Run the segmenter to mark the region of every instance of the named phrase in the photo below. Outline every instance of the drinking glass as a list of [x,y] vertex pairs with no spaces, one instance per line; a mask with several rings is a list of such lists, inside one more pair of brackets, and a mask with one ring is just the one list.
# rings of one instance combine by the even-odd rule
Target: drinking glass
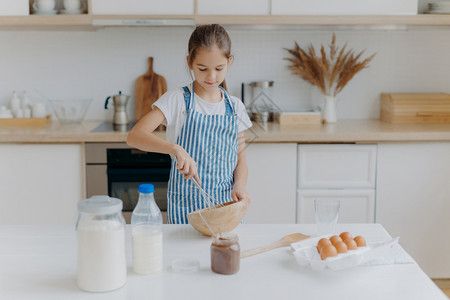
[[340,200],[336,199],[314,199],[315,214],[318,234],[334,233],[336,226],[339,214],[340,204]]

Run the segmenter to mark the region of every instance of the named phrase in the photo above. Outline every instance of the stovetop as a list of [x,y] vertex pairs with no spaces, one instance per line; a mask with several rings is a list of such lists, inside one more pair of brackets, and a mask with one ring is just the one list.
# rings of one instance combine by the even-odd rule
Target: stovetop
[[111,122],[104,122],[99,125],[95,128],[90,131],[93,132],[126,132],[130,131],[132,127],[136,124],[136,121],[131,121],[129,124],[125,125],[118,125],[114,124]]

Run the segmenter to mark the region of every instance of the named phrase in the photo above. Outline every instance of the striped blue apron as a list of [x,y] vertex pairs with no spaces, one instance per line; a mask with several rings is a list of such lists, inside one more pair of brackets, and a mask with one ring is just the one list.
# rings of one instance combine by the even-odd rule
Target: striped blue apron
[[[186,120],[177,139],[177,144],[184,148],[197,164],[199,177],[202,183],[203,189],[221,203],[230,202],[233,185],[233,175],[237,162],[238,141],[237,124],[237,117],[234,106],[226,91],[222,89],[225,99],[226,111],[224,115],[207,115],[199,113],[195,109],[194,91],[192,83],[192,94],[188,87],[183,87],[186,110]],[[195,187],[191,180],[186,180],[176,167],[176,161],[173,157],[168,186],[168,224],[188,224],[187,214],[199,209],[209,207],[203,198],[199,191]]]

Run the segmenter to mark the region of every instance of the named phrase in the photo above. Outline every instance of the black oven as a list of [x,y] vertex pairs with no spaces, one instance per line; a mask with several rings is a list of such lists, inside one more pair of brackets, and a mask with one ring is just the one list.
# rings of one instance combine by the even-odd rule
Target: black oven
[[167,222],[166,218],[167,202],[167,188],[171,164],[171,160],[169,155],[156,153],[149,153],[130,148],[126,143],[85,143],[85,149],[86,171],[86,196],[91,197],[95,195],[107,195],[121,199],[123,202],[123,214],[127,223],[130,223],[131,213],[137,203],[138,197],[138,186],[142,183],[151,183],[155,185],[155,199],[163,214],[163,221]]
[[134,149],[115,149],[107,148],[107,179],[108,193],[111,197],[120,198],[123,202],[123,212],[132,212],[136,205],[139,197],[138,188],[139,184],[144,183],[152,183],[155,187],[154,197],[157,204],[163,213],[167,211],[167,190],[171,164],[171,159],[169,155],[157,153],[149,153]]

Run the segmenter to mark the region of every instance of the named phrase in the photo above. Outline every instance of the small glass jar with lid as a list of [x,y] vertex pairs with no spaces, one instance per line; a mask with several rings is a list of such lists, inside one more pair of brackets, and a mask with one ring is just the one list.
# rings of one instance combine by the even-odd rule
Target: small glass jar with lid
[[78,245],[78,262],[77,283],[80,288],[86,291],[95,292],[105,292],[115,290],[120,288],[126,283],[127,269],[125,250],[125,221],[122,214],[122,210],[123,204],[121,200],[107,196],[95,196],[79,202],[78,206],[79,214],[76,226]]
[[211,267],[212,271],[216,273],[228,275],[233,274],[238,272],[240,268],[240,246],[238,242],[238,237],[236,234],[228,233],[221,233],[213,236],[213,240],[211,246]]

